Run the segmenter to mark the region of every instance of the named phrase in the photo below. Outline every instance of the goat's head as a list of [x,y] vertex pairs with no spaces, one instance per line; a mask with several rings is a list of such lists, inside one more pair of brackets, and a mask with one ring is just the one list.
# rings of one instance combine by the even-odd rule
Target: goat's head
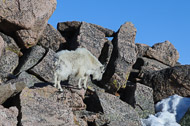
[[105,71],[105,68],[102,64],[101,66],[94,70],[93,75],[92,73],[93,79],[94,80],[98,80],[98,81],[102,79],[102,76]]

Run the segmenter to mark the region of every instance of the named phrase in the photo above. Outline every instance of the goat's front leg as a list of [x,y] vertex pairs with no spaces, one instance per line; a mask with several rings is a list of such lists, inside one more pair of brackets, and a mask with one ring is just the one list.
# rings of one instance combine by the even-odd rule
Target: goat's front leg
[[88,76],[85,76],[84,83],[84,88],[87,89],[87,84]]
[[81,86],[81,78],[79,78],[78,87],[79,89],[83,88]]

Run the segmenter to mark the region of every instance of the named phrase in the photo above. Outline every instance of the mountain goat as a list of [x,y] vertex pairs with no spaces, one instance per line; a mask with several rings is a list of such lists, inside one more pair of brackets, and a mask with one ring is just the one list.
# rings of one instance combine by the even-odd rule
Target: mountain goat
[[57,87],[58,85],[58,89],[61,91],[63,91],[62,86],[61,88],[60,82],[63,81],[68,80],[68,77],[71,75],[75,76],[78,80],[79,78],[78,84],[78,88],[81,88],[81,81],[83,81],[85,90],[88,87],[86,87],[88,76],[92,75],[94,81],[95,80],[100,80],[102,79],[102,75],[104,71],[104,66],[99,62],[97,58],[90,53],[87,49],[83,48],[79,48],[74,51],[63,50],[55,54],[55,58],[56,58],[55,62],[56,68],[54,75],[55,81],[54,87]]

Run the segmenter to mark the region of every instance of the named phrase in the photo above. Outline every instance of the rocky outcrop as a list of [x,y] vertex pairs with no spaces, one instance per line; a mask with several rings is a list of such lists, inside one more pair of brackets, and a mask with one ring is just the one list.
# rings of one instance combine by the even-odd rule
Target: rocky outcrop
[[36,44],[43,31],[46,26],[48,20],[54,11],[56,7],[56,0],[45,0],[47,1],[39,0],[32,1],[26,0],[27,1],[22,0],[16,1],[9,1],[5,0],[4,3],[2,0],[2,4],[0,7],[1,12],[0,13],[0,30],[7,34],[16,34],[18,39],[19,44],[28,48]]
[[144,76],[143,80],[146,85],[153,88],[154,94],[154,101],[157,102],[172,95],[177,94],[181,96],[186,97],[190,96],[190,75],[189,73],[190,69],[190,65],[181,65],[183,66],[178,66],[161,70],[159,71],[153,72]]
[[18,112],[17,108],[15,107],[10,107],[9,109],[5,108],[1,105],[0,106],[0,125],[3,126],[16,126],[18,122],[17,120]]
[[[58,23],[57,30],[46,22],[56,8],[56,0],[36,1],[20,0],[14,1],[2,0],[0,15],[0,103],[4,107],[0,106],[0,125],[21,125],[25,126],[34,125],[64,125],[73,126],[77,125],[86,126],[99,125],[120,126],[141,126],[140,118],[145,118],[150,114],[154,114],[154,104],[160,100],[174,94],[185,96],[190,96],[190,78],[189,74],[190,68],[188,65],[182,66],[177,62],[179,54],[172,44],[168,40],[162,43],[158,43],[151,47],[145,44],[135,43],[136,29],[132,23],[127,22],[122,25],[116,33],[111,30],[98,25],[79,21],[65,22]],[[76,86],[78,82],[75,77],[70,76],[68,81],[60,82],[63,87],[63,92],[58,91],[57,89],[51,86],[54,82],[54,72],[55,68],[54,59],[54,55],[57,51],[64,50],[74,50],[79,47],[83,47],[88,49],[106,68],[101,81],[92,80],[89,76],[88,85],[88,89],[79,89]],[[108,40],[108,37],[113,37],[113,40]],[[16,109],[11,107],[16,105]]]

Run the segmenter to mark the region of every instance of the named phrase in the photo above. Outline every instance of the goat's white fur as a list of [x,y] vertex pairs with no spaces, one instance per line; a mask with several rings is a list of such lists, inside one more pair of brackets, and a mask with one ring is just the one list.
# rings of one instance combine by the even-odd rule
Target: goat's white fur
[[68,80],[68,78],[70,75],[74,75],[77,79],[79,79],[78,83],[78,87],[81,88],[81,81],[84,81],[84,87],[86,90],[87,86],[86,87],[88,76],[92,75],[94,81],[95,80],[100,80],[102,79],[102,75],[104,71],[104,66],[99,62],[97,58],[90,53],[87,49],[83,48],[79,48],[74,51],[63,50],[55,54],[56,62],[55,60],[56,69],[54,74],[55,80],[55,85],[54,83],[55,88],[57,86],[60,91],[63,91],[62,86],[61,88],[60,82],[63,81]]

